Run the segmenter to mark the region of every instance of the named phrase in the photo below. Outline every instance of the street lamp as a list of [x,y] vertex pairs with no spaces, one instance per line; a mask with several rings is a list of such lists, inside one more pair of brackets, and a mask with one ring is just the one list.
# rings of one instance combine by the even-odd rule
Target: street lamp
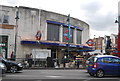
[[15,38],[14,51],[14,60],[16,60],[16,54],[17,46],[17,42],[18,30],[18,24],[19,14],[18,10],[19,12],[17,5],[16,7],[16,18],[15,16],[16,21],[15,32]]
[[118,57],[120,57],[120,16],[118,16],[118,21],[116,18],[115,23],[118,23],[118,36],[117,47],[118,53]]
[[70,39],[70,14],[69,14],[67,19],[68,25],[68,60],[70,57],[69,51],[70,43],[69,45]]

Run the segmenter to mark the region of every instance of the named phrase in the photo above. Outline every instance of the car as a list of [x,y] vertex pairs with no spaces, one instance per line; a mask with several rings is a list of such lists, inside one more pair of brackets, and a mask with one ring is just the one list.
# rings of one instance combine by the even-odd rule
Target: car
[[0,63],[0,72],[1,76],[3,73],[4,75],[6,71],[6,67],[1,61]]
[[8,72],[8,71],[12,73],[15,73],[22,70],[23,68],[23,67],[21,63],[16,63],[18,62],[8,60],[2,57],[0,57],[0,61],[4,64],[5,64],[5,65],[7,69],[6,71]]
[[116,75],[120,76],[120,58],[116,56],[108,55],[95,55],[97,56],[92,56],[89,58],[88,59],[86,62],[87,68],[87,72],[88,72],[90,76],[95,76],[101,78],[105,76],[106,75]]

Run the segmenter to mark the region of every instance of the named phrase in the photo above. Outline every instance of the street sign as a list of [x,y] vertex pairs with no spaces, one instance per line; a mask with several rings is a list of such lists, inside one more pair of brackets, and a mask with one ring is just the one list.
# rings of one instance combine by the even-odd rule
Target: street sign
[[41,35],[42,37],[41,31],[37,31],[36,38],[37,41],[40,41],[41,39]]
[[67,41],[68,39],[68,33],[67,35],[68,31],[67,29],[64,33],[64,37]]
[[[68,30],[65,30],[64,33],[64,38],[67,40],[69,40],[68,34]],[[69,36],[72,37],[72,35]]]
[[87,45],[92,46],[96,43],[91,39],[89,39],[86,43]]

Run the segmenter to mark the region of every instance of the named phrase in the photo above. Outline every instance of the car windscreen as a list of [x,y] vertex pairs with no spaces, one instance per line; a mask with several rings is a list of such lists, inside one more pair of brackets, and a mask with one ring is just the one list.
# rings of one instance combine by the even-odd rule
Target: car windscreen
[[97,60],[97,58],[95,57],[91,57],[88,59],[89,63],[95,63]]

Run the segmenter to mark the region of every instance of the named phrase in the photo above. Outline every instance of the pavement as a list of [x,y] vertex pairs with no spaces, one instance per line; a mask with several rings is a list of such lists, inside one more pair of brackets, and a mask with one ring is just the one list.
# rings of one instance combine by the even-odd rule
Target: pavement
[[49,70],[47,69],[52,70],[76,70],[83,69],[87,69],[85,68],[60,68],[48,67],[27,67],[22,69],[40,69]]

